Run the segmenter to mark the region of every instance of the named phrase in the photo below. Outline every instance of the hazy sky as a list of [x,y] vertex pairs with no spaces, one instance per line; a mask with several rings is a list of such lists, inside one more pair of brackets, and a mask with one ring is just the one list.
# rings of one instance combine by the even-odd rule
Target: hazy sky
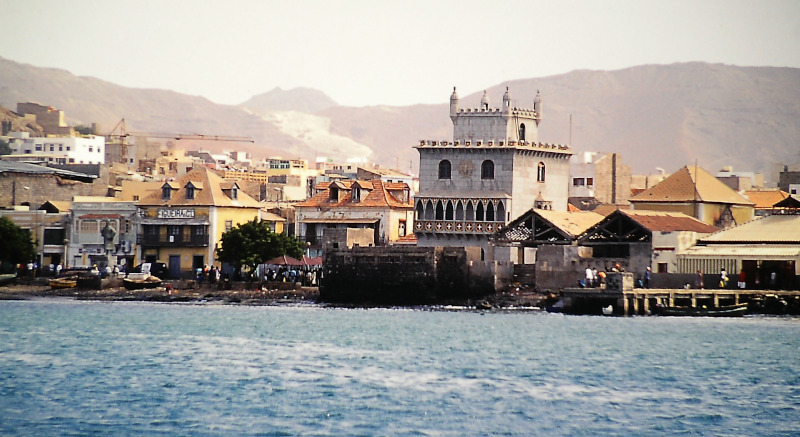
[[170,89],[182,93],[204,96],[217,103],[236,104],[274,88],[310,87],[321,90],[341,104],[356,106],[386,104],[445,103],[454,85],[463,96],[507,80],[555,75],[578,69],[611,70],[637,65],[700,61],[747,66],[800,66],[800,1],[718,0],[551,1],[325,0],[126,1],[28,0],[4,2],[2,9],[3,35],[0,39],[0,57],[37,66],[62,68],[80,76],[92,76],[128,87]]

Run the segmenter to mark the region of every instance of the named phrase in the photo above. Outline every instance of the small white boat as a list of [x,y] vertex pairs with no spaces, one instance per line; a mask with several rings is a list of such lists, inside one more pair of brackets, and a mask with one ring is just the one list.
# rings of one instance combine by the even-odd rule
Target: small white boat
[[602,308],[602,313],[604,316],[608,316],[613,315],[613,309],[614,311],[613,305],[609,305],[607,306]]

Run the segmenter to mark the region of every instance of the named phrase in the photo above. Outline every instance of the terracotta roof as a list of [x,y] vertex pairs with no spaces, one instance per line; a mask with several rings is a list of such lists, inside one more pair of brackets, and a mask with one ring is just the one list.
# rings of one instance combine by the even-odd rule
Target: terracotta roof
[[567,208],[568,206],[568,212],[574,212],[581,211],[580,209],[573,205],[568,203]]
[[[189,172],[176,181],[165,183],[174,188],[169,199],[162,199],[162,191],[158,190],[151,193],[139,201],[139,206],[203,206],[260,208],[262,205],[242,190],[237,190],[237,199],[232,199],[222,191],[232,186],[233,182],[224,180],[213,171],[205,167],[199,167]],[[199,184],[204,188],[195,190],[194,199],[186,199],[186,185],[191,181],[196,188]]]
[[631,210],[631,205],[606,204],[601,204],[594,209],[592,211],[601,215],[605,217],[617,210]]
[[400,237],[395,241],[394,240],[393,244],[398,244],[415,245],[419,242],[415,234],[407,234],[407,235]]
[[744,196],[750,201],[755,203],[755,208],[762,209],[772,208],[775,204],[790,196],[788,193],[778,189],[773,190],[759,190],[745,191]]
[[800,215],[772,215],[755,219],[737,226],[716,233],[708,236],[699,241],[710,243],[800,243]]
[[594,225],[603,220],[603,216],[592,211],[578,211],[572,212],[566,211],[557,211],[536,209],[533,211],[542,218],[565,233],[574,237],[579,235]]
[[719,231],[719,228],[704,223],[690,216],[681,213],[673,212],[650,211],[640,210],[620,210],[620,212],[638,223],[645,228],[652,232],[665,231],[663,232],[678,231],[690,231],[709,234]]
[[[349,180],[339,181],[326,185],[323,182],[317,185],[318,194],[311,198],[295,205],[295,208],[300,207],[326,207],[326,208],[347,206],[348,207],[382,207],[405,208],[413,208],[412,202],[404,202],[392,195],[382,181],[376,179],[372,181],[357,181]],[[352,201],[352,187],[355,185],[363,188],[371,185],[373,189],[366,193],[362,193],[362,197],[360,201]],[[330,199],[330,195],[331,185],[346,191],[345,195],[340,195],[338,201]],[[407,184],[400,184],[405,188],[407,188]]]
[[629,199],[630,202],[688,202],[719,203],[745,205],[752,205],[753,203],[743,197],[720,181],[708,172],[697,166],[685,166],[654,186]]
[[290,256],[286,255],[283,255],[264,262],[263,264],[274,265],[300,266],[304,265],[303,261],[298,260]]

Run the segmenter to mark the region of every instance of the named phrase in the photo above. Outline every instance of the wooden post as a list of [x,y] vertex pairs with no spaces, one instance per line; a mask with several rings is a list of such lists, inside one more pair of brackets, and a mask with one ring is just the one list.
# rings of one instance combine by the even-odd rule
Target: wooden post
[[639,297],[635,292],[633,295],[632,293],[633,303],[633,315],[638,315],[639,311],[639,304],[638,306],[639,301]]
[[719,307],[719,294],[718,292],[714,292],[713,297],[713,302],[715,307]]
[[618,299],[618,306],[622,307],[622,312],[624,316],[628,316],[629,315],[628,308],[628,300],[624,293],[622,298]]
[[674,306],[675,304],[675,295],[674,291],[670,291],[669,293],[668,302],[668,306]]
[[642,308],[645,315],[648,315],[649,311],[649,297],[646,293],[644,296]]
[[697,300],[696,293],[692,292],[691,295],[691,307],[693,308],[697,307]]

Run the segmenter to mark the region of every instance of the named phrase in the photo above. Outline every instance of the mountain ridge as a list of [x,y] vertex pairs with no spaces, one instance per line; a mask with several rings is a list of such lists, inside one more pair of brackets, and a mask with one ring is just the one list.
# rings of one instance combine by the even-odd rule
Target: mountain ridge
[[[651,172],[656,166],[672,170],[696,162],[713,173],[726,164],[738,170],[766,171],[777,163],[791,164],[800,160],[800,81],[800,69],[784,67],[748,67],[692,62],[663,65],[651,64],[610,71],[579,69],[563,74],[536,78],[511,80],[485,88],[494,107],[498,106],[507,85],[516,106],[529,108],[538,89],[542,94],[543,119],[538,130],[540,142],[569,143],[574,151],[618,152],[636,172]],[[130,130],[245,136],[254,137],[255,143],[234,146],[260,157],[276,155],[309,159],[324,156],[340,161],[356,155],[405,171],[416,168],[419,157],[414,147],[420,139],[444,140],[452,138],[452,124],[449,118],[449,90],[442,90],[442,104],[402,106],[379,105],[362,107],[339,106],[321,91],[307,88],[287,90],[276,89],[254,96],[241,105],[220,105],[200,96],[189,96],[168,90],[127,88],[97,78],[73,75],[64,69],[37,67],[0,58],[0,105],[15,109],[17,102],[34,101],[64,110],[70,125],[96,122],[107,131],[124,117]],[[482,91],[461,96],[460,107],[477,108]],[[210,150],[234,147],[230,144],[206,145]]]

